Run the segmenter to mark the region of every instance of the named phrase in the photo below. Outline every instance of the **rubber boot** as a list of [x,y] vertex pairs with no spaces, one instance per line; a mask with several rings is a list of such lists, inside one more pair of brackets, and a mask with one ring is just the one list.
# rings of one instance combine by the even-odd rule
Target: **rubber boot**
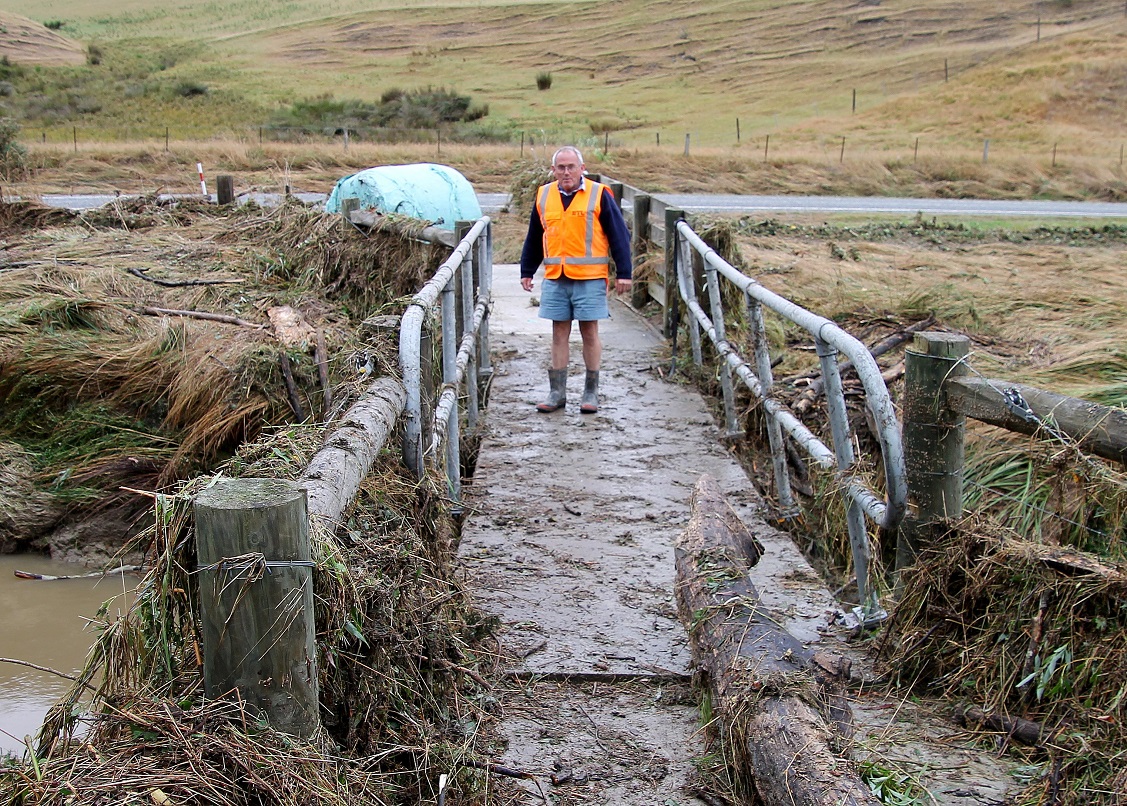
[[598,410],[598,394],[599,374],[599,370],[587,370],[586,373],[584,393],[581,398],[580,409],[581,413],[596,413]]
[[541,412],[552,412],[564,407],[566,403],[566,390],[567,368],[561,369],[550,369],[548,372],[550,388],[548,396],[544,402],[537,404],[536,409]]

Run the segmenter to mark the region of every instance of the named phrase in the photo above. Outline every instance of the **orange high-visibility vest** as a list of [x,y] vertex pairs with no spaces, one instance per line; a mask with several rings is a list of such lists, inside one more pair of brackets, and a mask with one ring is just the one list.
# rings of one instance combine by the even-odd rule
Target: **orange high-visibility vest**
[[565,211],[557,182],[542,186],[537,195],[537,210],[544,229],[543,243],[545,279],[557,279],[562,275],[572,279],[607,279],[609,275],[609,242],[598,221],[604,185],[585,178],[583,188],[576,192],[569,206]]

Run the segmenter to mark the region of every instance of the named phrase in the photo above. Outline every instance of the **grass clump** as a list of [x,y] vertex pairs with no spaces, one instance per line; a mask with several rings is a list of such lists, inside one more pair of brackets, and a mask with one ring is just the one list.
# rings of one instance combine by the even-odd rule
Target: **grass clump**
[[535,83],[538,90],[545,91],[551,88],[552,84],[552,75],[548,72],[541,72],[536,75]]

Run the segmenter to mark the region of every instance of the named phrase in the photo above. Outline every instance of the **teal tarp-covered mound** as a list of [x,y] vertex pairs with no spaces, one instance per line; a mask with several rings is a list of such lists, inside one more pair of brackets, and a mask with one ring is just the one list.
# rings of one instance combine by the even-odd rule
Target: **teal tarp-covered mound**
[[393,213],[426,220],[441,228],[453,230],[457,221],[474,221],[482,217],[482,212],[473,187],[461,173],[448,166],[424,163],[420,164],[381,166],[367,169],[339,180],[326,202],[326,213],[339,213],[342,199],[355,198],[360,200],[361,209],[373,209],[382,213]]

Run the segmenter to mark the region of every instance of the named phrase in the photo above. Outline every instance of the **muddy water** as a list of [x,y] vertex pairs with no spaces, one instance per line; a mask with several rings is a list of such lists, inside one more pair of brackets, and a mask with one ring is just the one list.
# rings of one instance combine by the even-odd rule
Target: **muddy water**
[[[0,560],[0,657],[23,660],[70,674],[81,668],[95,636],[85,619],[94,617],[103,602],[117,597],[110,610],[111,615],[123,608],[123,578],[119,574],[103,578],[44,581],[23,580],[15,577],[14,570],[59,576],[88,573],[90,569],[30,555],[1,555]],[[25,736],[34,736],[50,706],[69,690],[71,681],[23,666],[0,661],[0,753],[22,753]],[[136,585],[136,578],[125,576],[124,585],[131,589]]]

